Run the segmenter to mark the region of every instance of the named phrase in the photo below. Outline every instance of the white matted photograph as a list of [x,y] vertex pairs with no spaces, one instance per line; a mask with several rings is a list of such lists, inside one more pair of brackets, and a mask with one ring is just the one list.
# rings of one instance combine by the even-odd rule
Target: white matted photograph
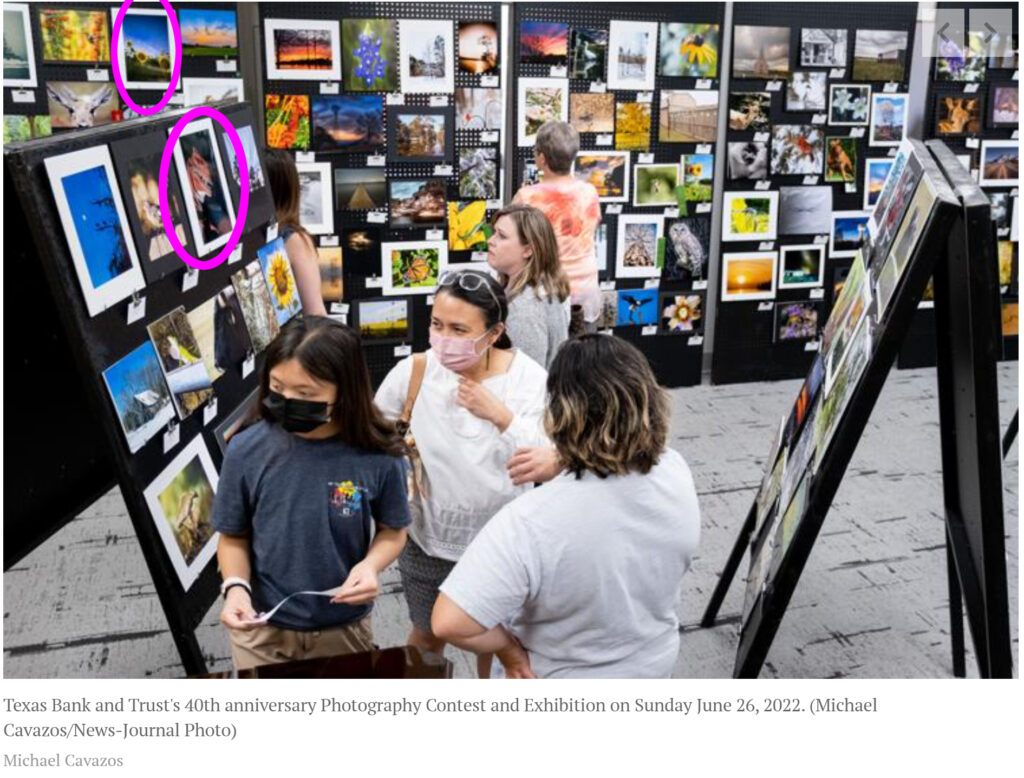
[[829,107],[828,124],[835,126],[867,126],[870,118],[871,86],[858,84],[830,84],[829,89]]
[[982,140],[980,149],[979,170],[979,184],[984,187],[1010,187],[1019,186],[1019,140]]
[[37,86],[34,42],[31,23],[29,5],[20,3],[3,3],[3,88],[33,88]]
[[780,289],[813,288],[822,286],[825,266],[825,244],[808,244],[788,245],[780,247],[780,253],[778,286]]
[[382,294],[386,296],[413,294],[431,294],[436,292],[439,278],[447,268],[448,259],[447,250],[447,241],[425,241],[381,242],[381,276],[383,281]]
[[45,165],[65,234],[74,267],[82,290],[89,316],[94,316],[146,286],[117,181],[108,146],[103,145],[46,158]]
[[658,265],[658,245],[663,236],[664,222],[664,215],[620,214],[617,221],[616,278],[652,278],[660,276],[661,270]]
[[[175,63],[174,39],[169,16],[162,8],[157,10],[130,7],[124,17],[116,51],[111,54],[117,57],[120,73],[125,86],[129,90],[137,89],[166,91],[170,87]],[[111,30],[120,8],[111,8]]]
[[722,241],[755,241],[774,240],[777,236],[779,191],[737,191],[724,193],[722,217]]
[[184,128],[174,149],[174,157],[180,181],[184,190],[186,211],[197,250],[200,257],[226,244],[235,223],[235,211],[228,192],[225,170],[219,147],[216,141],[212,120],[208,118],[201,118],[191,122]]
[[449,94],[454,92],[454,20],[443,20],[416,19],[412,20],[399,20],[399,62],[400,82],[403,93],[444,93]]
[[282,19],[264,19],[264,32],[267,76],[267,80],[340,81],[342,75],[340,26],[338,20]]
[[909,99],[909,94],[883,93],[874,93],[871,97],[871,121],[869,135],[869,145],[879,147],[892,147],[899,146],[904,137],[908,117]]
[[547,78],[524,78],[518,80],[517,110],[518,122],[518,146],[530,146],[534,145],[539,127],[549,120],[568,121],[569,79]]
[[302,225],[310,234],[331,234],[334,230],[333,185],[331,162],[296,162],[300,187],[299,217]]
[[185,106],[189,107],[206,104],[212,104],[224,101],[239,102],[244,101],[244,86],[242,78],[181,78]]
[[626,90],[654,90],[657,61],[658,27],[657,22],[641,22],[618,20],[611,20],[610,25],[608,56],[608,88]]
[[853,257],[866,239],[868,234],[869,211],[852,211],[835,211],[832,215],[829,255],[833,258],[846,257]]
[[739,252],[723,254],[722,263],[721,300],[726,302],[768,300],[775,299],[777,279],[777,252],[759,252]]

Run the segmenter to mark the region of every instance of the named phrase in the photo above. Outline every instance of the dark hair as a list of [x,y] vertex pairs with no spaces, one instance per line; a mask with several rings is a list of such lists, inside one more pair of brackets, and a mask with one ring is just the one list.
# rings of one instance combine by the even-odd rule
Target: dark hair
[[620,338],[591,334],[568,340],[561,345],[550,365],[547,381],[548,401],[544,427],[562,462],[579,478],[587,469],[602,478],[636,471],[645,474],[656,464],[666,444],[671,416],[668,394],[658,385],[646,358],[635,346]]
[[291,155],[284,150],[276,149],[268,149],[265,154],[268,179],[275,207],[277,221],[282,233],[286,227],[302,235],[312,242],[307,231],[300,223],[299,212],[301,189],[296,165]]
[[[474,270],[462,270],[460,271],[449,271],[454,282],[440,285],[436,294],[447,293],[481,310],[484,316],[486,326],[489,331],[499,323],[506,324],[508,314],[508,301],[502,285],[487,273]],[[462,287],[458,281],[461,276],[475,276],[483,279],[490,291],[481,286],[471,291]],[[499,349],[511,349],[512,344],[506,329],[493,346]]]
[[374,404],[371,383],[359,339],[351,328],[327,317],[305,316],[294,319],[284,327],[267,348],[260,383],[257,407],[262,418],[272,422],[272,417],[262,404],[269,391],[270,372],[277,365],[290,359],[296,359],[305,371],[317,379],[334,384],[337,388],[337,400],[334,406],[332,420],[338,424],[341,439],[352,447],[399,456],[406,453],[405,447],[392,422],[388,421]]

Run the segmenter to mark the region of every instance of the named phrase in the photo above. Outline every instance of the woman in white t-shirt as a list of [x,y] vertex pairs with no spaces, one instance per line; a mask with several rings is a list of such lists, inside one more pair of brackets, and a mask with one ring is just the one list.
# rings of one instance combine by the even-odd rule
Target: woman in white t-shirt
[[618,338],[588,335],[564,343],[549,368],[546,430],[567,470],[546,484],[508,503],[480,532],[443,584],[432,618],[433,634],[465,649],[498,656],[508,677],[669,677],[677,659],[680,645],[676,609],[681,581],[696,550],[699,534],[699,509],[692,477],[681,455],[665,446],[670,426],[670,404],[666,393],[658,386],[646,359],[635,347]]
[[[411,536],[398,564],[413,626],[408,642],[424,652],[442,654],[446,642],[431,633],[430,618],[440,585],[471,541],[490,518],[507,503],[531,487],[512,483],[506,464],[518,447],[546,445],[543,423],[546,371],[523,352],[513,349],[505,329],[509,306],[501,285],[484,272],[452,270],[441,277],[431,313],[430,350],[402,361],[388,374],[377,393],[375,402],[384,414],[408,425],[407,439],[415,444],[410,488]],[[478,667],[485,678],[490,658],[481,657]]]

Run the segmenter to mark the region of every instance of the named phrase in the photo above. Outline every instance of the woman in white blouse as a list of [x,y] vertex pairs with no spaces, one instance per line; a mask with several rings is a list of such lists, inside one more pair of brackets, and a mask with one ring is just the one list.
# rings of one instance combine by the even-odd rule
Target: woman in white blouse
[[[408,642],[423,652],[441,654],[446,642],[434,636],[429,623],[439,586],[485,523],[506,504],[532,487],[528,484],[514,485],[506,466],[517,448],[548,445],[543,430],[546,371],[523,352],[513,349],[506,332],[508,305],[502,286],[486,273],[467,270],[448,272],[441,277],[431,314],[430,351],[404,359],[388,374],[377,393],[376,404],[388,416],[408,425],[407,439],[414,445],[410,506],[413,520],[409,541],[398,563],[413,626]],[[482,678],[487,676],[491,658],[481,655],[478,665]]]

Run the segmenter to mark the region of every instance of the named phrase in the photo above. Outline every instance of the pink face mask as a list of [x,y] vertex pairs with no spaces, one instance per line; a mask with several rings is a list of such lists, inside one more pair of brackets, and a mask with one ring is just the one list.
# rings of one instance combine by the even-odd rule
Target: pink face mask
[[473,367],[483,356],[486,352],[477,353],[476,344],[490,333],[486,333],[475,339],[447,336],[443,336],[431,330],[429,338],[431,348],[443,366],[455,372],[462,372]]

